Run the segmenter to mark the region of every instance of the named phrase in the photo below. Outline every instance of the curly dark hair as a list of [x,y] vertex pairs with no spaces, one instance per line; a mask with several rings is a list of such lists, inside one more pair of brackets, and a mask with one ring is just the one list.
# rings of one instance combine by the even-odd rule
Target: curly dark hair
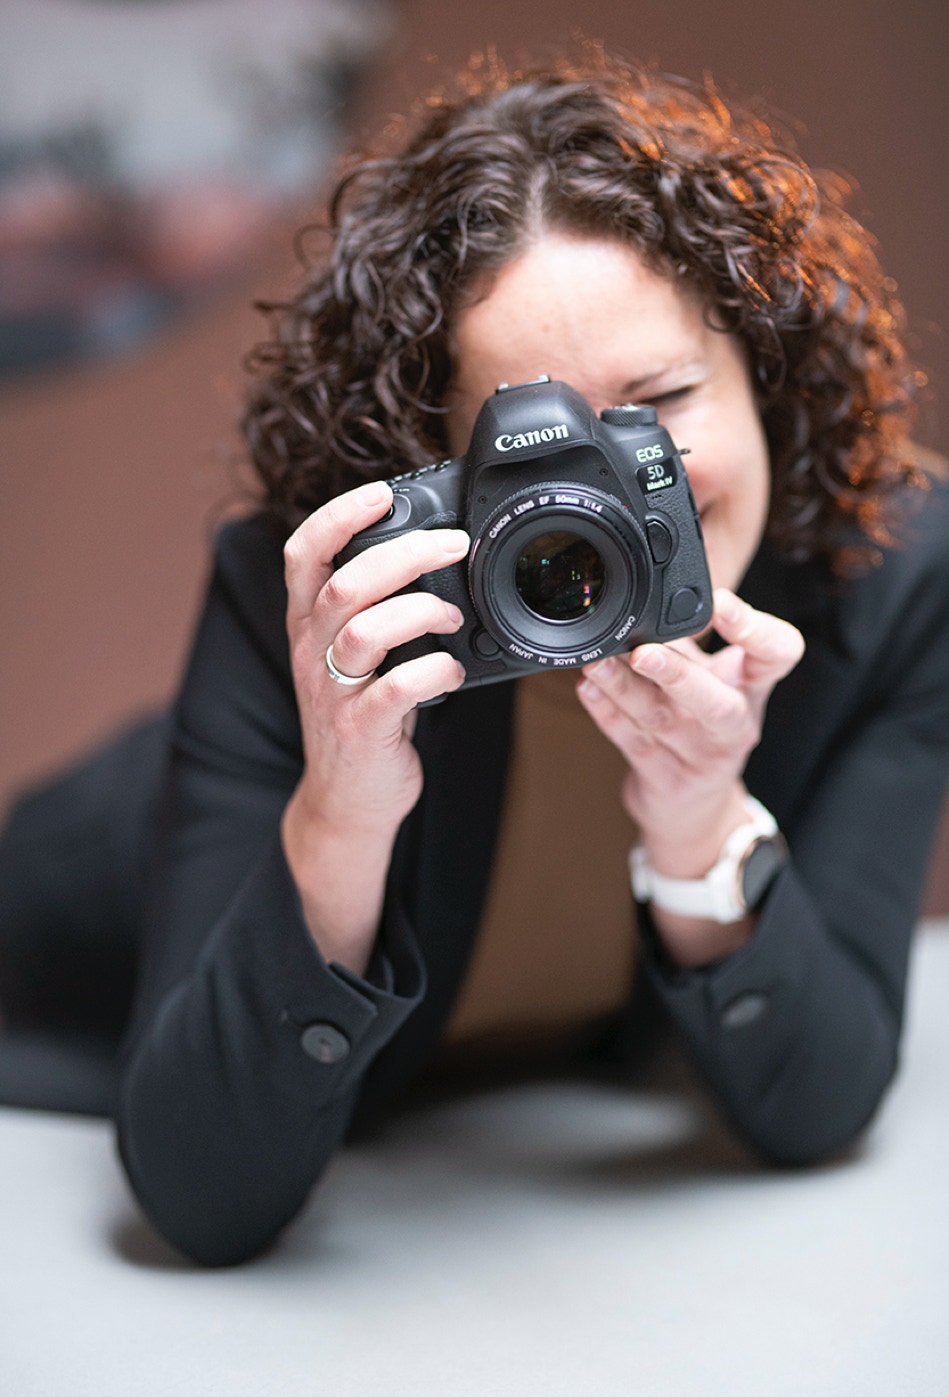
[[756,109],[725,102],[709,82],[703,88],[616,60],[589,44],[578,59],[511,73],[495,61],[469,64],[457,91],[431,98],[397,151],[354,162],[337,186],[329,211],[330,247],[289,304],[261,304],[271,317],[272,338],[256,347],[249,364],[256,375],[243,420],[246,438],[270,508],[289,528],[342,489],[446,456],[445,402],[452,373],[452,325],[457,311],[542,228],[622,240],[653,266],[698,290],[711,323],[743,340],[770,449],[773,481],[768,538],[792,559],[824,555],[843,571],[893,540],[890,503],[922,479],[907,441],[914,377],[901,342],[903,312],[876,259],[872,239],[843,209],[846,187],[841,179],[820,181]]

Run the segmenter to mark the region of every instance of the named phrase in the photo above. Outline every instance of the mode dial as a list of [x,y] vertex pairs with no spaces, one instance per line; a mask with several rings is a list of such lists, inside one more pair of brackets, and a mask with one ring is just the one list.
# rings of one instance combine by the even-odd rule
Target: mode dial
[[642,427],[653,426],[657,424],[657,409],[653,405],[639,406],[632,404],[625,404],[606,408],[600,414],[600,420],[609,425],[628,427]]

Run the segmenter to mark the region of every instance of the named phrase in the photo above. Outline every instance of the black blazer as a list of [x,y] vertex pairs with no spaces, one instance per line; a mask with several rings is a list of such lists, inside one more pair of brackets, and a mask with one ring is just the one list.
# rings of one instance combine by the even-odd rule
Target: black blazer
[[[396,841],[377,953],[364,979],[324,963],[308,934],[278,839],[278,819],[302,769],[301,739],[285,637],[281,542],[263,518],[228,525],[219,536],[209,595],[175,715],[172,758],[138,998],[116,1108],[121,1153],[133,1187],[154,1224],[184,1251],[211,1264],[241,1260],[264,1247],[296,1213],[346,1131],[353,1112],[389,1099],[431,1056],[463,975],[477,931],[504,791],[513,685],[465,691],[419,714],[416,738],[426,772],[425,792]],[[700,971],[665,967],[641,915],[647,972],[735,1129],[768,1159],[805,1163],[840,1149],[868,1122],[896,1065],[910,937],[949,760],[949,511],[944,487],[934,485],[907,544],[859,582],[833,587],[818,566],[779,563],[764,546],[741,589],[748,600],[796,623],[807,637],[806,657],[771,697],[763,737],[746,770],[747,787],[775,814],[790,846],[792,860],[768,894],[752,943]]]

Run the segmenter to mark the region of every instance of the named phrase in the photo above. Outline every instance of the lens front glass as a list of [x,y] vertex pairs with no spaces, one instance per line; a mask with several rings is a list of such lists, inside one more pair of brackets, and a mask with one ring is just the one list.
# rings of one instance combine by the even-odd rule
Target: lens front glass
[[536,615],[551,621],[570,621],[590,614],[595,607],[605,584],[605,567],[599,552],[589,540],[571,532],[555,531],[539,535],[530,540],[520,552],[515,565],[515,585],[524,604]]

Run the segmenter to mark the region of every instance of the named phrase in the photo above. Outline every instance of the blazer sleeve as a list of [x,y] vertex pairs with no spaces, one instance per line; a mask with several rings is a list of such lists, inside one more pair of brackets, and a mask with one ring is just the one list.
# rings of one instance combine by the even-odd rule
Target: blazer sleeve
[[732,956],[696,971],[677,971],[664,961],[646,909],[640,909],[645,959],[652,982],[691,1046],[695,1059],[740,1134],[764,1157],[784,1165],[809,1163],[846,1148],[869,1121],[897,1067],[909,949],[949,765],[949,518],[943,490],[934,490],[930,518],[910,545],[838,602],[833,646],[818,637],[801,675],[785,681],[787,695],[773,695],[762,746],[768,750],[745,773],[750,788],[777,814],[792,857],[769,891],[752,941]]
[[258,1253],[297,1212],[344,1133],[363,1073],[423,996],[425,973],[404,912],[389,894],[376,953],[364,979],[323,960],[308,932],[278,836],[279,819],[302,769],[302,750],[284,627],[285,604],[279,542],[259,518],[227,527],[219,537],[211,586],[173,722],[170,775],[164,802],[141,975],[116,1106],[119,1148],[132,1188],[155,1227],[184,1253],[206,1264],[231,1264]]

